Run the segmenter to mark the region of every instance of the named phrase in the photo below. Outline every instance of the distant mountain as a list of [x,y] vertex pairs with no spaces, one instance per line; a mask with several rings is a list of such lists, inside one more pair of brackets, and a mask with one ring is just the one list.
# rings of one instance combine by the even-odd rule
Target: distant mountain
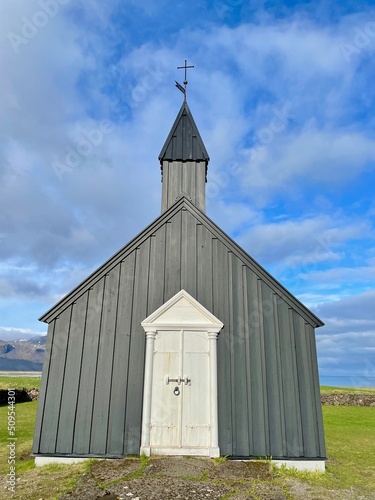
[[16,340],[29,339],[36,336],[45,336],[47,332],[36,332],[30,329],[22,328],[15,328],[0,326],[0,339],[4,341],[11,342]]
[[38,335],[27,339],[13,340],[0,340],[0,371],[41,371],[42,369],[45,350],[46,336]]

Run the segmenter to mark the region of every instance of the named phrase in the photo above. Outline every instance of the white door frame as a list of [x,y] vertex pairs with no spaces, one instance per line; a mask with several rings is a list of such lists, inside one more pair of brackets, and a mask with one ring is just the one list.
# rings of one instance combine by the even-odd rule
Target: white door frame
[[146,350],[144,380],[142,431],[140,454],[150,456],[153,452],[150,442],[153,364],[155,339],[158,331],[186,330],[203,332],[207,333],[209,349],[210,403],[210,443],[208,448],[180,448],[177,453],[176,448],[165,448],[157,452],[167,454],[200,455],[214,457],[220,456],[218,441],[217,360],[217,341],[218,335],[224,324],[219,320],[183,289],[173,297],[148,317],[141,323],[146,335]]

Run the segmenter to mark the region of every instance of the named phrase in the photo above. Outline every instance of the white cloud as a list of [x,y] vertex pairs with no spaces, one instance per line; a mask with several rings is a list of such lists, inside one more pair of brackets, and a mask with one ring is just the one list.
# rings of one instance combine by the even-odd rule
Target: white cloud
[[0,326],[0,339],[5,341],[25,339],[30,338],[37,335],[45,335],[46,331],[41,330],[37,331],[25,328],[10,327],[6,327]]
[[370,223],[361,220],[355,221],[340,214],[332,215],[322,215],[294,220],[282,220],[277,222],[258,224],[244,230],[238,240],[251,255],[262,260],[267,265],[277,265],[280,273],[282,269],[300,267],[299,273],[302,277],[309,271],[309,277],[317,265],[323,262],[336,262],[342,260],[342,246],[351,240],[362,238],[369,235]]
[[366,287],[373,286],[375,278],[375,266],[360,266],[358,267],[337,267],[326,270],[312,270],[306,273],[301,273],[301,278],[309,282],[324,283],[330,283],[334,282],[337,286],[348,287],[353,287],[357,283],[363,287],[364,283]]
[[319,358],[320,373],[325,376],[353,376],[352,385],[375,385],[375,290],[369,290],[362,293],[327,302],[316,307],[314,311],[327,325],[317,330],[317,347]]
[[243,180],[245,190],[251,188],[254,192],[253,197],[261,199],[262,203],[266,204],[273,195],[281,190],[285,199],[292,192],[296,190],[304,190],[313,183],[317,188],[323,185],[338,187],[351,181],[364,171],[372,169],[375,162],[375,144],[372,138],[367,137],[362,133],[352,133],[339,129],[332,131],[306,127],[308,128],[297,133],[287,131],[279,135],[275,134],[273,142],[269,145],[260,144],[261,148],[250,149],[248,164],[243,167],[243,171],[247,173]]
[[345,297],[339,300],[321,304],[317,309],[317,313],[323,315],[333,318],[337,321],[341,322],[341,325],[346,322],[348,329],[352,328],[352,324],[351,321],[358,322],[366,322],[371,321],[375,332],[375,290],[371,289],[362,293],[348,297]]

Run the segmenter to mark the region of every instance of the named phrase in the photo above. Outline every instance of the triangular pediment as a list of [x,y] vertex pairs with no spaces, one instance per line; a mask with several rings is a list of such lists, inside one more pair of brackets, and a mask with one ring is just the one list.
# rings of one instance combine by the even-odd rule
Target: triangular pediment
[[142,322],[142,327],[146,329],[152,327],[165,328],[169,327],[178,328],[188,328],[199,327],[217,330],[218,331],[223,327],[223,323],[218,319],[209,311],[189,294],[184,290],[182,290],[174,296],[155,311]]

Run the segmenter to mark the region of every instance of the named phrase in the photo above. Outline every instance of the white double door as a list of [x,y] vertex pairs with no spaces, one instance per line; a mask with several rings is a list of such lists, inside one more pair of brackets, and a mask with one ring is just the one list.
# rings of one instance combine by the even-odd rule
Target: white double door
[[153,360],[150,432],[150,445],[152,453],[167,454],[184,454],[205,455],[210,445],[210,370],[209,341],[207,331],[173,330],[167,331],[158,331],[155,337]]

